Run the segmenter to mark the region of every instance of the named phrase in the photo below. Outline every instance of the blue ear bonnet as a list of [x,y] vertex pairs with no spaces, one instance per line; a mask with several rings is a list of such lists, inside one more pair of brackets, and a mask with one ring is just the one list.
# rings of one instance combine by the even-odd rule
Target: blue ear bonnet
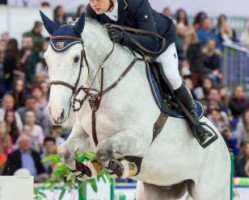
[[[62,52],[66,50],[73,45],[77,43],[81,43],[80,41],[71,39],[55,39],[51,38],[50,42],[51,46],[52,47],[54,51],[58,52]],[[51,36],[67,36],[76,37],[80,39],[82,35],[75,33],[73,26],[69,25],[63,25],[61,26],[53,32]]]
[[[82,41],[75,39],[73,39],[74,38],[78,38],[81,39],[81,34],[83,31],[85,23],[85,17],[84,13],[81,15],[79,19],[75,25],[67,25],[69,24],[62,25],[60,26],[51,20],[41,11],[40,10],[40,14],[45,27],[48,32],[52,37],[50,41],[51,46],[55,52],[62,52],[66,50],[73,45],[77,43],[82,43]],[[56,36],[62,36],[72,37],[72,38],[72,39],[68,38],[52,38]]]

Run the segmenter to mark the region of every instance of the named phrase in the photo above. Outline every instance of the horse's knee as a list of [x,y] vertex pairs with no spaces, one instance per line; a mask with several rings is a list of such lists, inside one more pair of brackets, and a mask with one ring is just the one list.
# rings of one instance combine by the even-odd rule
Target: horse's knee
[[96,158],[99,162],[103,163],[109,161],[113,158],[113,145],[110,143],[108,142],[104,142],[106,143],[101,143],[98,145],[98,149],[96,153]]
[[62,144],[57,148],[57,152],[60,158],[61,159],[66,162],[69,160],[72,160],[72,153],[67,149],[65,144]]

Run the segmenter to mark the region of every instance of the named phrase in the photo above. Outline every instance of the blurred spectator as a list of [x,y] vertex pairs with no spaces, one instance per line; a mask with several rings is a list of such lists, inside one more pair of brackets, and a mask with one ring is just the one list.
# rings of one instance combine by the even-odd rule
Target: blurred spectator
[[172,15],[172,13],[170,7],[164,7],[162,13],[164,16],[171,17]]
[[36,109],[38,109],[42,111],[44,111],[44,110],[47,106],[48,104],[47,97],[43,94],[42,89],[40,84],[35,84],[37,85],[33,85],[31,89],[32,96],[33,96],[36,102],[35,105]]
[[191,76],[186,76],[183,78],[186,84],[192,95],[194,99],[198,99],[197,98],[194,93],[193,90],[194,92],[194,86],[193,82],[191,78]]
[[10,39],[9,34],[8,32],[3,32],[1,35],[0,41],[5,43],[6,46],[7,44],[8,43]]
[[5,86],[4,82],[5,84],[4,75],[4,68],[3,64],[4,60],[4,56],[5,46],[4,47],[3,42],[0,41],[0,97],[1,99],[5,92]]
[[79,18],[81,15],[82,14],[84,13],[86,9],[85,5],[79,5],[76,12],[75,19]]
[[210,92],[210,91],[213,86],[212,80],[209,78],[207,77],[203,79],[201,87],[199,87],[195,88],[194,92],[197,98],[205,101],[209,102],[208,96]]
[[224,21],[222,26],[221,26],[220,30],[218,34],[218,37],[221,43],[230,44],[238,42],[238,39],[237,39],[235,30],[233,29],[232,28],[229,22],[228,21]]
[[[43,148],[43,152],[42,157],[43,158],[47,156],[52,155],[57,153],[56,149],[55,140],[53,137],[46,137],[44,140]],[[51,177],[53,170],[54,167],[52,163],[43,163],[46,173],[50,175]]]
[[[47,71],[48,67],[47,64],[44,58],[43,57],[40,61],[40,62],[37,63],[36,68],[36,76],[40,74],[43,74],[44,75],[46,80],[49,80],[48,75],[48,69]],[[43,45],[43,49],[42,54],[47,50],[49,44],[49,40],[51,39],[47,38],[44,43]]]
[[10,39],[8,43],[7,44],[6,49],[4,53],[3,68],[4,72],[5,90],[6,91],[10,91],[11,88],[13,83],[14,77],[14,71],[20,69],[20,61],[18,51],[18,44],[16,39]]
[[227,135],[229,130],[230,137],[232,136],[231,131],[229,129],[229,122],[227,118],[222,115],[222,111],[220,109],[216,108],[215,108],[211,110],[210,109],[208,117],[209,119],[215,126],[219,131],[222,134],[224,134],[225,131]]
[[0,153],[6,155],[10,154],[13,150],[13,145],[11,137],[8,132],[6,123],[2,121],[0,123]]
[[27,83],[30,84],[34,82],[35,80],[36,64],[40,61],[40,57],[38,52],[33,49],[33,42],[31,37],[24,37],[22,40],[22,48],[20,51],[20,59],[21,67],[25,73]]
[[207,14],[204,12],[199,12],[199,14],[198,12],[196,16],[195,16],[193,24],[195,31],[197,31],[202,28],[203,28],[203,24],[205,19],[207,18]]
[[43,23],[39,21],[36,21],[34,24],[33,29],[30,31],[23,34],[24,39],[26,37],[31,37],[33,42],[33,49],[36,51],[41,52],[43,49],[43,45],[45,41],[45,39],[42,35],[43,25]]
[[182,60],[180,69],[180,73],[182,77],[189,76],[191,76],[190,65],[188,60],[184,59],[185,60]]
[[19,139],[19,148],[10,154],[8,156],[7,162],[4,169],[2,174],[5,175],[13,175],[18,169],[23,168],[27,169],[30,173],[32,176],[36,176],[39,174],[44,173],[44,168],[41,162],[41,159],[39,154],[35,151],[31,149],[30,142],[31,142],[29,137],[24,135],[21,135]]
[[244,91],[243,86],[239,85],[234,88],[231,98],[229,102],[229,107],[234,118],[236,118],[240,117],[243,112],[243,111],[247,109],[249,105],[249,102],[246,96],[245,95]]
[[18,109],[19,108],[24,106],[25,105],[26,93],[25,95],[24,81],[21,79],[17,79],[15,82],[13,87],[10,93],[14,98],[14,110]]
[[5,112],[4,120],[6,124],[7,128],[7,130],[12,139],[13,144],[15,144],[20,134],[20,131],[22,131],[18,129],[15,116],[14,111],[10,110],[9,110]]
[[241,46],[245,47],[245,48],[249,49],[249,21],[247,24],[246,22],[245,28],[243,33],[241,34],[240,39]]
[[215,102],[220,103],[220,96],[218,88],[214,87],[212,87],[209,92],[208,97],[209,101],[217,101]]
[[49,8],[50,7],[50,3],[47,1],[42,1],[40,5],[41,5],[41,7],[45,8]]
[[204,64],[205,66],[213,72],[208,75],[212,80],[215,85],[216,85],[220,83],[222,78],[222,74],[220,73],[221,69],[221,58],[222,54],[220,50],[216,48],[216,44],[215,40],[211,39],[209,40],[208,40],[206,45],[202,50],[202,52],[204,56]]
[[45,82],[43,82],[39,85],[41,85],[42,92],[45,98],[48,100],[49,96],[50,88],[49,83]]
[[216,46],[219,48],[221,48],[221,46],[218,39],[217,35],[213,32],[212,27],[212,23],[210,19],[209,18],[205,18],[203,23],[203,27],[201,28],[196,32],[198,37],[199,42],[202,48],[207,44],[208,40],[212,39],[213,40],[216,42]]
[[33,111],[35,113],[36,123],[44,128],[44,124],[43,126],[45,116],[43,112],[35,107],[35,98],[32,96],[27,96],[26,99],[25,103],[25,107],[22,107],[17,110],[20,115],[21,118],[24,123],[25,119],[25,116],[27,111]]
[[204,56],[202,52],[201,53],[201,48],[196,34],[193,28],[189,28],[186,35],[186,57],[190,64],[190,67],[195,84],[196,85],[200,85],[202,80],[208,76],[211,72],[211,70],[204,66]]
[[[0,121],[3,121],[4,120],[5,112],[9,110],[14,110],[14,100],[13,96],[9,94],[5,94],[3,98],[2,104],[2,108],[0,108]],[[21,130],[22,130],[23,125],[22,121],[18,112],[15,112],[15,116],[18,129]]]
[[237,131],[238,143],[240,146],[240,144],[245,142],[249,142],[249,110],[248,108],[243,112],[242,116],[237,125]]
[[54,18],[54,23],[55,21],[58,25],[62,25],[65,24],[67,19],[64,8],[63,7],[59,5],[60,6],[57,6],[54,10],[54,16],[53,14]]
[[31,143],[31,148],[37,152],[40,152],[41,148],[40,149],[40,145],[37,141],[33,135],[31,135],[31,131],[32,129],[30,125],[26,124],[25,124],[21,133],[21,135],[25,135],[29,137],[30,137]]
[[240,155],[236,158],[235,163],[235,176],[240,177],[248,177],[249,175],[249,142],[246,142],[242,144],[241,147]]
[[42,127],[36,124],[35,123],[36,119],[35,114],[33,111],[27,111],[25,115],[25,123],[23,124],[28,125],[31,127],[31,131],[30,134],[32,137],[33,141],[35,141],[35,143],[39,144],[39,149],[38,153],[39,152],[43,149],[42,148],[44,137],[43,131]]
[[222,14],[218,16],[217,20],[217,24],[215,28],[214,29],[214,33],[218,35],[221,31],[222,28],[224,24],[227,20],[227,16],[224,14]]
[[186,26],[182,23],[178,23],[176,26],[176,40],[175,44],[176,44],[177,53],[180,63],[184,58],[185,60],[185,42],[186,30]]
[[228,104],[229,104],[229,98],[228,91],[228,87],[224,85],[220,85],[219,88],[220,102],[220,106],[221,110],[225,112],[230,116],[230,112]]
[[229,143],[229,142],[232,138],[232,133],[230,129],[230,125],[228,119],[223,115],[221,110],[216,108],[215,108],[211,110],[208,116],[208,118],[214,125],[219,131],[225,140],[228,145]]
[[183,24],[187,27],[189,25],[188,18],[186,11],[183,9],[181,8],[177,10],[176,13],[176,22],[177,24],[181,23]]
[[58,125],[53,125],[51,129],[51,134],[53,138],[55,138],[56,143],[56,147],[57,147],[64,142],[66,141],[61,137],[61,136],[63,132],[62,126]]

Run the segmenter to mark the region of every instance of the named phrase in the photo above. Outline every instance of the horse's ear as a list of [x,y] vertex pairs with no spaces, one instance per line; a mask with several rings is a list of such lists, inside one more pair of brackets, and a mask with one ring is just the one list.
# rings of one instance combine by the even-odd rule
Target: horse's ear
[[51,20],[40,10],[40,15],[42,19],[44,25],[49,34],[52,35],[52,34],[55,30],[59,28],[59,25]]
[[79,19],[76,24],[75,24],[73,28],[74,28],[75,32],[80,36],[83,31],[85,23],[85,14],[84,13],[82,14],[81,15]]

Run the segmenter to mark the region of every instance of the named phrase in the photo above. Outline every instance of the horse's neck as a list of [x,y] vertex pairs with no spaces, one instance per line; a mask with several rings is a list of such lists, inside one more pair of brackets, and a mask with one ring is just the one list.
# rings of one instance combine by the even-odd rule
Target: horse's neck
[[[87,84],[85,85],[90,86],[93,82],[93,88],[100,90],[101,74],[99,68],[107,56],[111,51],[113,47],[113,43],[109,39],[106,33],[102,31],[102,33],[98,33],[90,26],[86,33],[85,38],[84,38],[86,46],[86,51],[87,57],[89,64],[89,74]],[[103,66],[104,70],[104,88],[108,87],[118,79],[126,68],[127,68],[134,58],[130,51],[124,48],[117,44],[115,44],[114,50],[108,59],[104,62]],[[142,76],[142,75],[139,69],[136,70],[133,70],[133,76],[135,72],[136,73]],[[97,78],[93,81],[96,75],[97,73]]]

